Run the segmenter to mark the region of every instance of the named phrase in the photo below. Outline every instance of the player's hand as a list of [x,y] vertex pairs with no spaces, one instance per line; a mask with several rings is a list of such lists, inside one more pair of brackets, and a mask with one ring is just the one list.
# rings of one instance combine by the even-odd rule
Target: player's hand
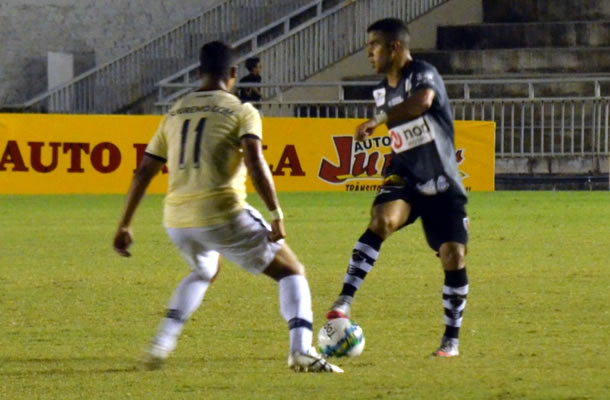
[[133,241],[133,237],[130,228],[123,227],[118,229],[114,237],[113,246],[115,251],[120,255],[124,257],[130,257],[131,255],[127,248],[131,245]]
[[271,223],[272,232],[269,235],[269,240],[273,242],[277,242],[277,241],[286,237],[286,232],[284,226],[283,219],[279,219],[277,220],[273,220]]
[[356,129],[355,137],[357,141],[363,141],[367,139],[374,131],[378,124],[377,123],[375,119],[371,119],[359,125]]

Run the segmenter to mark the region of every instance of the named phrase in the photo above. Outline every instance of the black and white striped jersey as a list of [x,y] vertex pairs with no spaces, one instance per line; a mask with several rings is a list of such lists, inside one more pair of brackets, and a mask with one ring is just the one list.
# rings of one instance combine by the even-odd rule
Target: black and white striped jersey
[[458,173],[455,155],[453,118],[446,90],[442,79],[435,67],[425,61],[413,60],[402,68],[402,77],[396,87],[391,87],[385,78],[372,92],[378,111],[385,111],[402,102],[413,93],[420,89],[427,88],[434,90],[435,97],[431,108],[421,116],[412,120],[399,121],[388,125],[389,133],[391,138],[392,158],[385,175],[397,174],[424,195],[433,195],[447,190],[451,187],[465,195],[465,190]]

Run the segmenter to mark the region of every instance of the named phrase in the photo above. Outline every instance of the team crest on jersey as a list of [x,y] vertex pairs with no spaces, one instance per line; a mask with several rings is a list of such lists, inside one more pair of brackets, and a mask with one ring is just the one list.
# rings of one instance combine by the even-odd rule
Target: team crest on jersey
[[386,90],[385,88],[380,88],[373,91],[373,96],[377,107],[380,107],[385,104]]

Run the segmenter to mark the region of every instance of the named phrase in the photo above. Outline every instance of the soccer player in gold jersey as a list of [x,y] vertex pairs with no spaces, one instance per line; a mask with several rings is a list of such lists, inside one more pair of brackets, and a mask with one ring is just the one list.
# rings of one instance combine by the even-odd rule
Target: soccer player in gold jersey
[[[200,305],[206,291],[218,273],[220,254],[253,274],[263,273],[278,282],[281,314],[288,323],[290,342],[288,366],[297,371],[322,372],[343,372],[340,368],[327,362],[312,348],[312,313],[310,291],[303,266],[283,239],[286,235],[283,217],[270,171],[262,153],[262,132],[260,115],[250,103],[243,104],[230,92],[236,80],[236,68],[232,63],[232,49],[222,42],[209,42],[201,48],[200,63],[201,88],[180,99],[163,118],[157,131],[147,146],[145,155],[134,176],[127,195],[126,204],[114,238],[114,249],[122,256],[130,256],[128,248],[132,241],[131,220],[152,179],[166,163],[169,170],[169,184],[164,206],[164,225],[168,234],[192,270],[179,284],[170,300],[167,313],[146,354],[144,365],[151,369],[159,368],[174,349],[185,322]],[[246,172],[250,175],[253,185],[269,211],[271,226],[267,224],[259,212],[246,203]]]

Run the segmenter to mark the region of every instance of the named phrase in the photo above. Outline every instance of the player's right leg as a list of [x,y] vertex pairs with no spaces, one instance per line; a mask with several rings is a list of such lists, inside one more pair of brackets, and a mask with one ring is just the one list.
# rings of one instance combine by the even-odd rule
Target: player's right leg
[[219,272],[220,257],[218,252],[205,249],[198,240],[201,235],[200,229],[174,229],[168,228],[168,234],[179,249],[181,254],[192,268],[192,272],[181,281],[175,290],[169,302],[165,318],[161,322],[157,334],[153,339],[142,361],[143,367],[147,369],[156,369],[160,368],[176,346],[178,338],[186,322],[192,314],[200,306],[206,291]]
[[269,265],[262,272],[278,282],[279,288],[280,311],[284,319],[288,322],[290,342],[290,349],[288,361],[289,367],[298,372],[344,372],[341,368],[330,363],[317,353],[312,344],[313,314],[311,304],[311,298],[309,286],[304,273],[304,268],[290,248],[284,243]]
[[371,220],[367,229],[354,246],[348,268],[344,276],[343,286],[340,294],[326,315],[326,319],[349,317],[354,296],[365,278],[373,267],[378,257],[382,242],[407,223],[411,210],[410,204],[405,201],[400,189],[392,192],[379,192],[371,211]]

